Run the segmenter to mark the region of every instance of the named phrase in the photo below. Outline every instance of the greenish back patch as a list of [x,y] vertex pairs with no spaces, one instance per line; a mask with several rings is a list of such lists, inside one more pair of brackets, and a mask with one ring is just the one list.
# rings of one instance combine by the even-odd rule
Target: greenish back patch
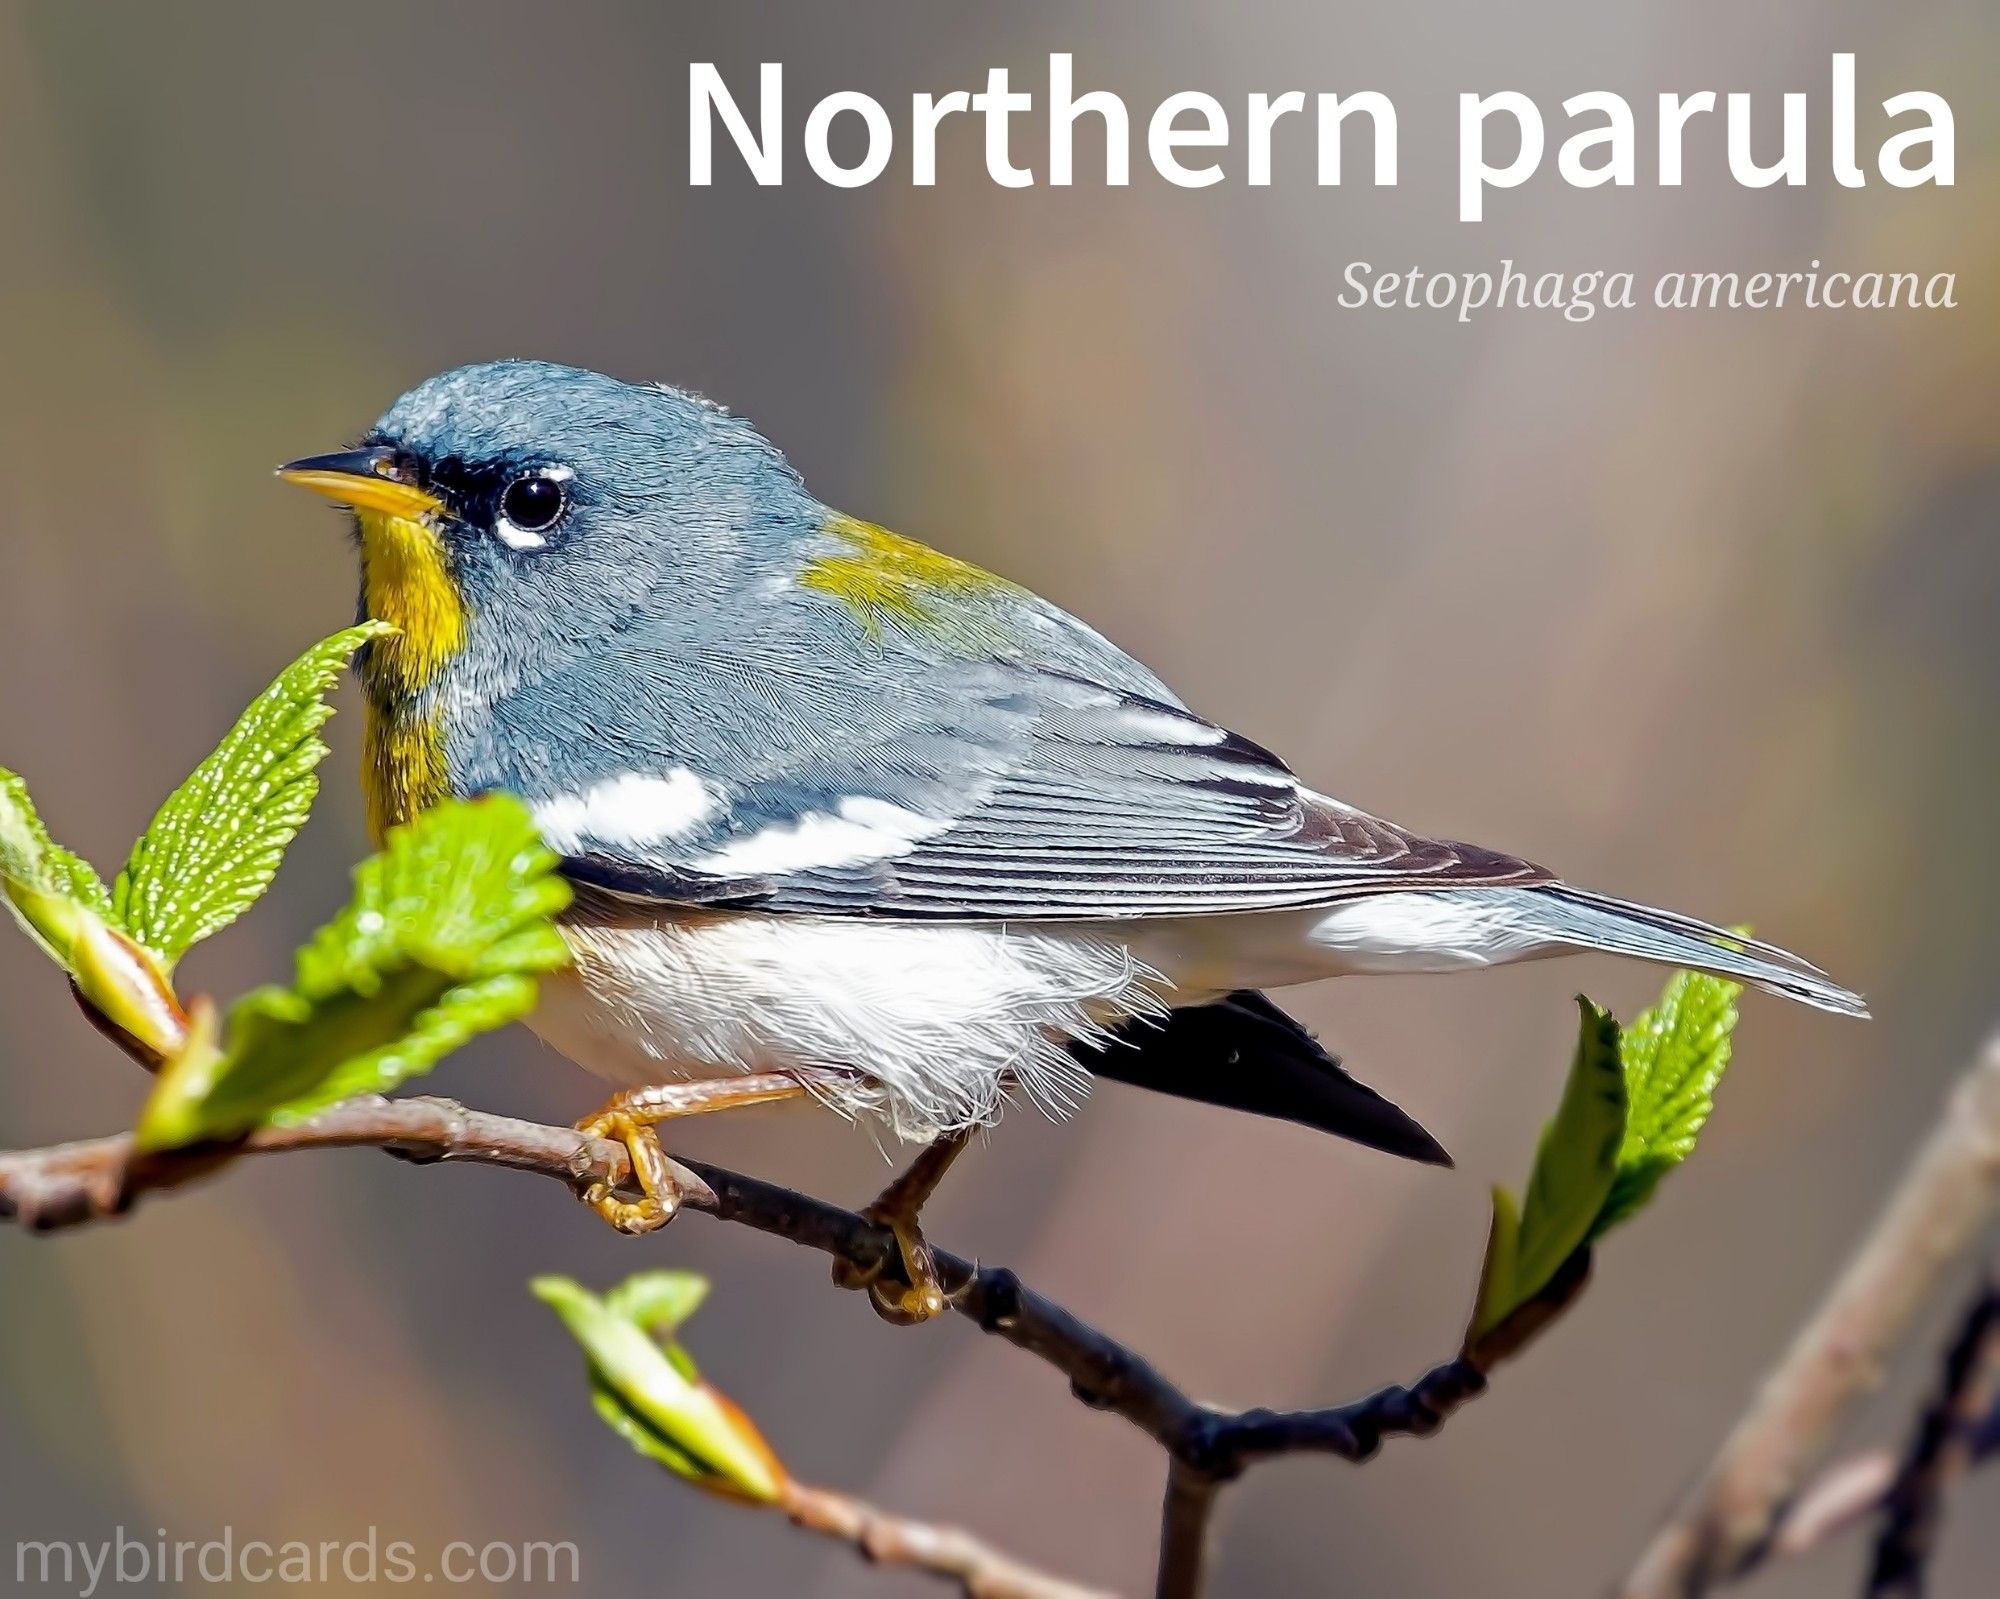
[[960,649],[1003,649],[1015,642],[1013,631],[1005,622],[1004,602],[1025,598],[1025,591],[983,569],[859,519],[839,516],[830,519],[825,530],[842,548],[812,559],[800,573],[800,585],[837,600],[856,616],[871,637],[893,625]]

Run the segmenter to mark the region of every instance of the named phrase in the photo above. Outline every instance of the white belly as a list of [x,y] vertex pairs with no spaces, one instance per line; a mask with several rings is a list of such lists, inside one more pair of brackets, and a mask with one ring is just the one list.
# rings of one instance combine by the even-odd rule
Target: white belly
[[880,1117],[901,1137],[914,1140],[993,1121],[1016,1083],[1047,1110],[1060,1114],[1085,1093],[1089,1078],[1061,1048],[1065,1039],[1096,1037],[1134,1014],[1158,1013],[1169,984],[1135,960],[1124,939],[1056,924],[938,924],[679,911],[566,927],[576,969],[548,982],[531,1026],[552,1045],[599,1076],[632,1085],[690,1075],[811,1068],[858,1071],[851,1085],[826,1096],[842,1113]]
[[629,1087],[687,1076],[809,1068],[857,1074],[823,1097],[844,1114],[877,1116],[903,1138],[918,1140],[995,1121],[1015,1083],[1050,1113],[1061,1114],[1086,1093],[1089,1077],[1062,1048],[1068,1039],[1096,1039],[1131,1016],[1206,1002],[1236,989],[1286,986],[1350,972],[1453,970],[1544,952],[1548,944],[1520,927],[1504,890],[1383,894],[1296,911],[1094,922],[930,923],[663,909],[567,926],[576,970],[548,981],[532,1028],[587,1070]]

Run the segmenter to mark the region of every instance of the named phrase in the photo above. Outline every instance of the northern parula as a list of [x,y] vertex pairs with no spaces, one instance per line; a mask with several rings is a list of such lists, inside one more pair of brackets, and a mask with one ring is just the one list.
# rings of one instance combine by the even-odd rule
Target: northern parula
[[669,1115],[803,1094],[932,1148],[873,1208],[903,1242],[905,1283],[870,1284],[885,1315],[915,1320],[943,1306],[915,1213],[970,1131],[992,1123],[1014,1091],[1059,1114],[1100,1074],[1308,1124],[1418,1159],[1445,1159],[1420,1125],[1350,1077],[1258,990],[1348,973],[1457,970],[1586,948],[1715,971],[1832,1011],[1864,1016],[1863,1002],[1793,954],[1702,922],[1569,886],[1543,867],[1495,850],[1423,837],[1308,788],[1272,753],[1189,710],[1154,674],[1083,623],[1014,583],[819,503],[776,447],[740,418],[690,393],[540,362],[507,360],[448,371],[398,399],[354,449],[292,462],[280,475],[353,508],[361,562],[361,612],[399,629],[362,651],[370,821],[379,832],[446,796],[505,790],[525,800],[579,892],[565,927],[574,970],[549,984],[532,1026],[564,1054],[627,1088],[583,1127],[627,1140],[644,1197],[589,1196],[615,1226],[645,1231],[671,1216],[677,1196],[651,1127]]

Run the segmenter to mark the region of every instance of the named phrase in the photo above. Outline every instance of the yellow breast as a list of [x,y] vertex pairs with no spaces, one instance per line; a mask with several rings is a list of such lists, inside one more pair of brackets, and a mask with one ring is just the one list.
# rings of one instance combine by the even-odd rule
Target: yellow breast
[[446,797],[449,788],[442,727],[423,694],[464,646],[468,619],[462,597],[447,568],[440,538],[427,523],[372,511],[360,511],[364,614],[393,624],[399,632],[373,642],[362,669],[368,704],[363,773],[371,834],[379,841],[383,833]]

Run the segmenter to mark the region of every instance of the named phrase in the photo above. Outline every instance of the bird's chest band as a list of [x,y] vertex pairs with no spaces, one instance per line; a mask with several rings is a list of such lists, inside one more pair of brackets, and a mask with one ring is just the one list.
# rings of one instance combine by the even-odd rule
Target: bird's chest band
[[386,831],[407,821],[449,796],[449,779],[442,728],[437,718],[410,710],[385,710],[371,699],[364,739],[364,777],[370,833],[379,845]]
[[362,542],[364,612],[394,626],[399,631],[372,643],[361,667],[370,706],[364,748],[364,776],[371,832],[377,837],[446,797],[449,787],[442,725],[428,703],[430,689],[465,644],[468,617],[460,592],[447,567],[442,540],[428,522],[365,509],[358,513]]
[[363,671],[372,691],[396,700],[413,696],[432,684],[446,665],[464,648],[468,619],[461,593],[448,568],[442,538],[427,522],[364,509],[358,513],[362,541],[363,605],[367,615],[394,625],[398,633],[373,643]]

